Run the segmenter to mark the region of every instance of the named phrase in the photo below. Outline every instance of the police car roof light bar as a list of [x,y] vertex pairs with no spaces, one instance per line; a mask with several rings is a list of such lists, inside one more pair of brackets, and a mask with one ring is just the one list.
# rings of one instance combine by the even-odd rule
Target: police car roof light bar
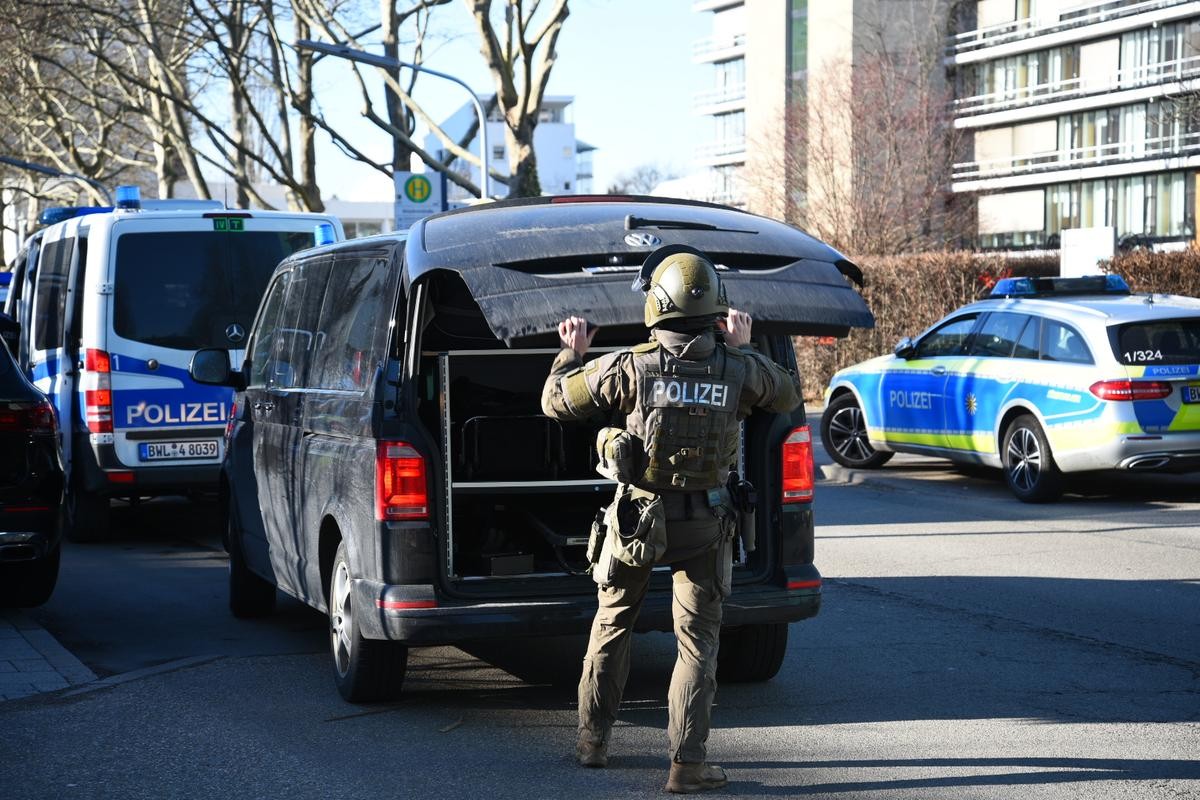
[[1036,297],[1107,294],[1116,295],[1127,295],[1131,293],[1130,287],[1121,276],[1113,274],[1071,278],[1041,277],[1004,278],[998,281],[989,296],[993,298]]
[[327,222],[318,223],[314,228],[315,246],[321,246],[336,243],[336,234],[333,225]]
[[141,208],[141,204],[140,191],[139,187],[131,185],[116,186],[115,193],[115,205],[117,209],[126,210],[137,210]]
[[112,207],[100,206],[64,206],[44,209],[38,216],[38,224],[45,226],[52,225],[75,217],[112,211]]

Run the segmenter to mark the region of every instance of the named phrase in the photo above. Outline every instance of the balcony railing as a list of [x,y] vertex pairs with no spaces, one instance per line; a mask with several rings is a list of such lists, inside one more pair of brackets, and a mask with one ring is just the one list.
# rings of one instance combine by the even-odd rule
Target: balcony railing
[[950,38],[947,48],[948,55],[955,55],[1027,37],[1114,19],[1179,4],[1179,0],[1104,0],[1100,2],[1089,2],[1065,9],[1055,15],[1036,16],[997,24],[958,34]]
[[698,92],[693,96],[693,104],[695,108],[699,108],[736,102],[744,100],[746,96],[746,87],[744,83],[739,85]]
[[1200,75],[1200,55],[1186,58],[1123,69],[1106,76],[1087,76],[1011,89],[954,100],[954,111],[959,114],[973,114],[991,112],[1124,89],[1134,88],[1188,78]]
[[703,59],[718,53],[726,51],[734,51],[738,49],[744,49],[746,38],[744,33],[731,36],[708,37],[698,40],[693,44],[692,54],[694,59]]
[[1017,176],[1066,168],[1076,168],[1134,161],[1156,157],[1189,155],[1200,152],[1200,132],[1157,137],[1138,141],[1108,143],[1030,155],[1016,155],[1001,159],[953,164],[952,180],[957,181],[985,178]]
[[743,154],[746,149],[746,141],[744,137],[738,137],[707,143],[699,146],[696,151],[696,158],[701,159],[710,159]]

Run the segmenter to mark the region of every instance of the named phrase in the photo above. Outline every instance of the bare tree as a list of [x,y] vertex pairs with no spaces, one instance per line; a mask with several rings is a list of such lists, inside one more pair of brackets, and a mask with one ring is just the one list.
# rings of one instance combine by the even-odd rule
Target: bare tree
[[546,87],[557,56],[556,43],[569,12],[567,0],[557,0],[540,18],[541,0],[509,0],[503,4],[503,43],[497,31],[497,21],[493,17],[493,0],[464,0],[471,12],[480,36],[482,54],[496,84],[496,101],[505,123],[505,135],[510,167],[509,197],[533,196],[541,194],[534,144],[534,133],[538,122]]
[[612,194],[649,195],[660,183],[678,177],[674,172],[658,164],[643,164],[629,171],[620,173],[607,188],[607,193]]

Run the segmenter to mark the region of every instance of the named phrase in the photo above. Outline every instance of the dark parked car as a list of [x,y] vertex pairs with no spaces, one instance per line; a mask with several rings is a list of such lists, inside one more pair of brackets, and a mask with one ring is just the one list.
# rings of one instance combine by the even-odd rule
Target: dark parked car
[[58,580],[64,479],[59,452],[58,431],[54,409],[45,396],[29,383],[14,362],[7,345],[0,343],[0,606],[36,607],[49,599]]
[[[789,225],[720,206],[654,199],[571,197],[508,201],[432,216],[404,234],[374,237],[307,251],[283,262],[272,277],[250,337],[242,373],[231,373],[226,351],[201,351],[192,362],[193,378],[239,388],[223,470],[232,611],[240,617],[270,611],[278,588],[329,614],[336,686],[348,700],[391,697],[402,685],[408,646],[587,631],[595,609],[595,586],[586,572],[585,542],[596,511],[610,499],[615,484],[595,472],[597,424],[555,422],[540,414],[539,394],[558,346],[557,323],[574,312],[601,326],[589,356],[646,341],[642,293],[630,291],[631,278],[650,251],[663,244],[688,243],[710,254],[722,270],[732,304],[754,315],[755,347],[784,366],[796,368],[789,334],[844,335],[851,326],[870,326],[873,318],[844,275],[862,277],[840,254]],[[811,433],[801,408],[789,416],[755,412],[744,424],[737,466],[758,488],[757,550],[736,553],[733,594],[726,603],[720,673],[725,680],[766,680],[779,671],[790,623],[818,613],[822,579],[813,562]],[[637,624],[640,630],[672,630],[670,572],[666,566],[655,575]]]

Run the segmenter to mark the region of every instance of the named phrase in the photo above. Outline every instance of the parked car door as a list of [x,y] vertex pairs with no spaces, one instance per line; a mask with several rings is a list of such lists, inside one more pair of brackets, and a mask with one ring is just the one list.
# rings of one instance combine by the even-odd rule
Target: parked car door
[[963,369],[948,373],[944,402],[945,427],[948,448],[959,451],[994,454],[999,451],[994,432],[997,420],[1019,381],[1020,361],[1014,359],[1014,350],[1025,335],[1026,329],[1031,327],[1030,338],[1025,347],[1036,353],[1037,321],[1025,314],[1006,312],[993,312],[986,315],[973,339]]

